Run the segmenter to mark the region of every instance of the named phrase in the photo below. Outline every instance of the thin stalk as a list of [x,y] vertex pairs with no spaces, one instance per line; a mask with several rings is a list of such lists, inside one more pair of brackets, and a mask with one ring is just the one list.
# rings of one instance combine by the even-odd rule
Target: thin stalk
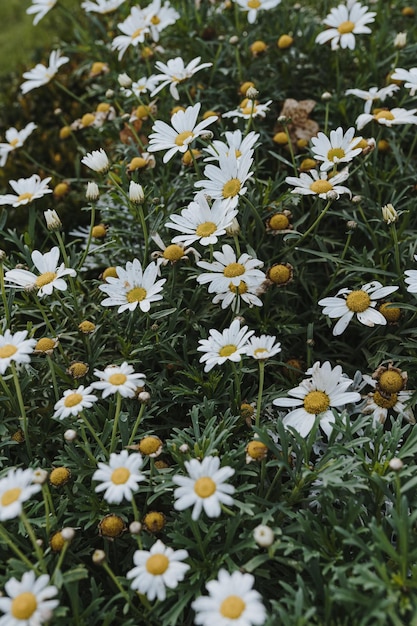
[[240,378],[239,373],[236,364],[232,361],[231,361],[234,378],[235,396],[236,408],[238,412],[241,404],[241,399]]
[[[91,425],[84,413],[85,412],[80,412],[79,415],[82,419],[98,445],[105,455],[106,458],[108,458],[109,454],[107,450],[98,436],[94,429]],[[96,460],[93,461],[96,462]]]
[[38,569],[34,566],[20,549],[9,536],[7,532],[0,523],[0,536],[7,544],[21,561],[28,567],[38,574]]
[[81,436],[84,442],[85,446],[84,451],[89,459],[92,463],[94,465],[96,465],[97,461],[92,452],[87,438],[86,436],[85,429],[83,424],[80,424],[80,426]]
[[59,399],[59,394],[57,384],[56,376],[53,362],[51,358],[47,353],[46,357],[51,374],[52,382],[54,391],[55,399],[57,402]]
[[145,264],[148,260],[149,240],[149,235],[142,203],[135,205],[131,203],[132,208],[137,206],[137,210],[143,233],[144,241],[144,254],[143,256]]
[[140,410],[137,417],[128,442],[128,446],[132,445],[133,442],[135,438],[136,434],[141,422],[145,408],[146,405],[143,403],[141,406]]
[[24,525],[27,533],[31,541],[35,551],[41,570],[46,573],[47,569],[44,560],[43,554],[40,546],[37,541],[34,531],[30,522],[23,510],[22,510],[20,514],[20,518]]
[[400,257],[399,245],[398,236],[395,224],[394,222],[392,225],[391,223],[391,234],[393,242],[394,248],[394,252],[395,264],[398,277],[402,277],[403,271],[401,266]]
[[316,228],[319,224],[327,212],[331,205],[331,201],[328,201],[326,205],[319,215],[313,223],[301,237],[295,241],[295,243],[286,250],[287,254],[293,247],[298,247],[300,243],[306,239]]
[[259,384],[257,404],[255,422],[255,426],[259,428],[260,424],[260,419],[262,400],[263,390],[264,384],[264,380],[265,360],[259,360]]
[[118,427],[119,418],[121,409],[121,405],[122,397],[120,393],[116,393],[116,406],[114,420],[112,433],[110,445],[110,452],[111,454],[114,450],[116,446],[116,439]]
[[58,571],[60,571],[67,551],[69,546],[69,542],[65,541],[63,546],[60,552],[59,557],[51,577],[51,582],[53,583],[55,577]]
[[294,169],[295,175],[296,177],[298,174],[297,165],[296,163],[294,151],[291,139],[290,133],[289,133],[287,124],[286,123],[284,127],[285,129],[285,133],[287,137],[287,144],[290,152],[291,160]]
[[91,243],[92,237],[92,233],[94,225],[95,219],[95,205],[93,202],[91,205],[91,212],[90,225],[89,232],[86,244],[86,247],[81,257],[80,263],[78,265],[78,271],[81,270],[85,260],[88,255]]
[[6,324],[6,328],[10,328],[11,318],[7,300],[6,293],[4,278],[4,267],[2,262],[0,262],[0,286],[1,294],[3,302],[5,316]]
[[25,439],[26,448],[30,459],[32,459],[32,451],[29,437],[27,417],[22,394],[20,385],[15,365],[13,361],[10,364],[10,366],[12,371],[14,383],[20,411],[23,426],[23,430]]
[[198,524],[193,520],[191,518],[191,528],[194,536],[197,542],[199,549],[204,561],[205,561],[206,557],[206,554],[201,534]]

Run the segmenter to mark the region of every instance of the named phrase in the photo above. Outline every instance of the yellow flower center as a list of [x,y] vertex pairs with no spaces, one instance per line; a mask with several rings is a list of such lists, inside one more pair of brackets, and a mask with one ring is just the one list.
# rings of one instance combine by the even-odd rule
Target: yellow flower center
[[253,440],[247,445],[246,450],[247,454],[254,460],[262,460],[267,454],[268,449],[266,445],[259,441]]
[[317,391],[312,391],[307,394],[304,399],[304,408],[308,413],[317,415],[327,410],[330,404],[329,396],[324,392],[315,390]]
[[346,306],[352,311],[356,313],[363,312],[369,308],[371,301],[370,296],[365,291],[361,290],[355,290],[348,295],[346,299]]
[[195,482],[194,486],[194,490],[197,495],[201,498],[207,498],[214,494],[216,490],[216,483],[209,477],[201,477]]
[[380,388],[385,392],[392,394],[396,393],[402,390],[404,386],[404,380],[400,373],[396,371],[391,370],[387,370],[380,375],[378,382]]
[[268,353],[268,350],[264,348],[258,348],[254,350],[254,355],[259,355],[263,354]]
[[146,297],[147,293],[145,289],[142,287],[136,287],[132,289],[126,294],[127,301],[130,303],[143,301]]
[[131,474],[129,470],[125,467],[121,467],[116,469],[112,472],[111,479],[112,483],[117,485],[121,484],[125,484],[128,480]]
[[143,30],[142,28],[139,28],[135,30],[131,36],[131,38],[132,40],[140,36]]
[[230,619],[237,619],[241,616],[245,609],[246,605],[242,598],[238,596],[234,595],[230,595],[221,603],[220,608],[220,612],[223,617]]
[[64,406],[68,408],[73,407],[80,403],[82,401],[83,397],[81,394],[77,393],[73,393],[68,395],[67,395],[64,400]]
[[121,373],[116,373],[109,376],[108,381],[111,385],[119,386],[124,384],[127,380],[127,376],[125,374]]
[[190,143],[190,141],[186,141],[193,138],[194,136],[193,132],[189,131],[184,131],[181,133],[179,133],[175,139],[175,144],[178,146],[182,146],[186,143]]
[[289,221],[286,215],[282,213],[277,213],[270,218],[269,223],[269,227],[274,230],[283,230],[289,227]]
[[330,150],[329,149],[327,156],[328,160],[331,161],[339,160],[345,157],[345,151],[341,148],[334,148]]
[[14,147],[18,145],[19,141],[19,139],[17,138],[14,139],[9,142],[10,147],[11,146]]
[[253,9],[258,9],[261,5],[261,4],[260,0],[248,0],[247,4],[248,8]]
[[69,367],[67,371],[69,374],[75,378],[80,378],[86,375],[89,369],[88,365],[82,362],[73,362]]
[[247,292],[247,285],[245,281],[240,281],[239,285],[237,286],[236,286],[231,283],[229,285],[229,290],[234,293],[240,295],[241,295]]
[[54,552],[60,552],[63,548],[65,544],[65,541],[60,531],[58,531],[52,535],[49,541],[49,544],[51,548]]
[[234,262],[227,265],[224,270],[223,273],[225,277],[236,277],[241,275],[245,273],[245,266],[240,263]]
[[167,246],[163,253],[163,257],[168,260],[172,262],[174,262],[178,261],[184,256],[184,252],[183,248],[176,244],[172,244],[168,246]]
[[81,121],[82,126],[85,127],[89,126],[94,123],[95,119],[95,117],[93,113],[87,113],[82,116]]
[[0,348],[0,359],[3,358],[9,358],[17,352],[17,347],[11,344],[7,344],[1,347]]
[[236,352],[237,348],[234,344],[229,344],[222,347],[219,352],[219,356],[222,357],[228,357],[235,352]]
[[56,344],[56,343],[53,339],[47,338],[46,337],[38,340],[35,347],[35,350],[41,352],[47,352],[54,349]]
[[157,15],[155,15],[150,19],[152,20],[150,20],[153,25],[155,25],[159,24],[161,20],[160,19]]
[[165,525],[165,517],[162,513],[153,511],[146,514],[143,520],[144,525],[149,531],[154,532],[158,532],[162,530]]
[[168,569],[169,565],[169,561],[168,557],[163,554],[153,554],[147,559],[146,564],[146,568],[147,572],[155,576],[161,575]]
[[99,528],[101,536],[109,537],[113,538],[118,537],[122,534],[125,529],[125,525],[121,517],[113,514],[109,514],[101,520],[99,524]]
[[138,448],[141,453],[147,455],[155,454],[160,448],[162,444],[162,442],[160,438],[156,436],[147,436],[142,439],[139,443]]
[[24,592],[16,596],[12,601],[10,611],[12,616],[17,620],[28,620],[32,616],[35,611],[37,607],[37,602],[36,597],[33,593],[29,592]]
[[270,268],[268,275],[269,279],[276,284],[284,284],[288,282],[291,278],[291,272],[290,268],[283,264],[277,264]]
[[209,221],[198,225],[196,229],[196,234],[200,237],[207,237],[211,235],[216,231],[217,227],[215,223]]
[[18,500],[22,492],[23,491],[19,488],[13,488],[6,491],[2,494],[0,502],[2,506],[8,506]]
[[350,33],[354,30],[355,26],[355,23],[349,20],[342,22],[338,27],[337,31],[341,34],[345,34]]
[[91,233],[94,238],[103,238],[107,235],[107,230],[104,224],[100,224],[93,227]]
[[17,199],[18,202],[21,202],[25,200],[31,201],[32,197],[33,199],[33,194],[30,192],[26,192],[21,194],[20,194]]
[[134,157],[130,163],[129,165],[129,169],[133,171],[137,169],[140,169],[146,167],[147,163],[146,159],[142,157]]
[[63,485],[67,483],[71,477],[71,473],[69,469],[65,467],[58,467],[51,471],[49,478],[49,481],[52,485],[57,487]]
[[36,286],[40,288],[54,281],[57,276],[58,275],[54,272],[46,272],[41,274],[41,275],[37,277],[35,282]]
[[236,196],[239,192],[241,188],[241,184],[240,180],[236,178],[233,178],[224,184],[222,191],[223,198],[227,198]]
[[386,119],[391,120],[395,119],[395,116],[388,110],[382,110],[375,114],[374,117],[377,120],[382,119]]
[[397,401],[397,393],[391,394],[387,397],[383,396],[379,391],[375,391],[373,395],[373,397],[375,404],[376,404],[382,408],[388,409],[393,408]]
[[311,191],[312,191],[317,194],[324,194],[328,192],[333,189],[332,185],[329,181],[325,180],[315,180],[310,186]]

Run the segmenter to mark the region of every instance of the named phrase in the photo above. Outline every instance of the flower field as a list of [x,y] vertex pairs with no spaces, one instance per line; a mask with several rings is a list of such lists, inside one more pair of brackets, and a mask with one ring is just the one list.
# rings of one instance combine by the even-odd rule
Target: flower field
[[67,23],[65,38],[34,54],[33,64],[5,79],[1,103],[0,150],[0,277],[2,313],[0,335],[0,626],[278,626],[417,625],[417,453],[416,406],[417,252],[415,205],[417,198],[417,29],[415,8],[401,1],[254,0],[79,0],[34,0],[19,9],[33,18],[33,29]]

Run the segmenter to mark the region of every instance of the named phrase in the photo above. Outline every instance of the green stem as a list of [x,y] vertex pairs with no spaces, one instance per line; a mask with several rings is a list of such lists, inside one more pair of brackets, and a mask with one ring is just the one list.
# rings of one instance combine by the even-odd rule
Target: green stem
[[[94,429],[91,425],[87,418],[84,414],[84,412],[80,412],[79,415],[82,419],[98,445],[103,452],[105,456],[105,458],[109,458],[109,454],[107,450],[98,436]],[[95,458],[93,462],[96,462]]]
[[237,367],[237,366],[232,360],[231,362],[234,376],[235,386],[235,395],[236,409],[239,413],[239,409],[241,404],[241,399],[240,378],[239,373]]
[[59,399],[59,394],[57,384],[56,376],[53,362],[51,358],[47,353],[46,355],[47,361],[50,369],[53,386],[55,398],[56,401],[60,400]]
[[391,223],[391,233],[393,241],[394,248],[394,252],[395,264],[398,277],[402,278],[403,272],[400,260],[399,242],[396,227],[394,222],[392,225]]
[[79,97],[71,91],[60,82],[55,80],[55,84],[63,91],[72,98],[84,105],[86,104],[84,99]]
[[287,144],[290,152],[291,160],[295,174],[295,176],[298,176],[297,164],[296,163],[294,151],[293,146],[287,124],[286,123],[284,127],[285,129],[285,133],[287,137]]
[[4,267],[2,262],[0,262],[0,286],[4,309],[6,324],[6,328],[10,328],[11,323],[11,319],[7,299],[4,278]]
[[128,446],[132,445],[133,442],[142,419],[144,411],[145,411],[145,404],[144,402],[141,406],[140,410],[137,417],[133,428],[128,442]]
[[288,251],[295,247],[298,247],[300,243],[306,239],[316,228],[319,224],[327,212],[331,205],[331,201],[328,201],[326,205],[319,215],[313,223],[298,240],[296,240],[294,244],[288,248],[286,252],[288,253]]
[[116,446],[116,439],[118,427],[119,418],[121,409],[121,405],[122,397],[120,393],[116,393],[116,406],[114,420],[112,433],[110,445],[110,452],[111,454],[114,450]]
[[259,360],[259,386],[257,403],[255,423],[255,427],[259,427],[260,423],[260,419],[262,400],[263,390],[264,384],[264,380],[265,360]]
[[86,247],[81,257],[81,259],[77,269],[79,271],[81,270],[86,258],[88,255],[91,243],[92,237],[92,233],[94,225],[95,219],[95,205],[93,202],[91,205],[91,212],[90,225],[89,232],[87,240]]
[[10,364],[13,376],[16,392],[17,397],[22,421],[26,447],[28,454],[30,459],[32,459],[32,451],[29,437],[28,428],[27,417],[23,399],[20,385],[15,365],[13,361]]
[[137,210],[143,233],[144,241],[144,252],[143,256],[144,264],[146,264],[148,260],[149,244],[149,235],[142,203],[135,205],[131,203],[132,208],[137,206]]
[[200,529],[198,525],[195,521],[191,519],[191,528],[194,536],[196,540],[201,554],[203,558],[203,561],[205,561],[206,557],[205,549],[201,535]]
[[60,552],[59,557],[51,577],[51,583],[53,583],[55,577],[58,571],[60,571],[67,551],[69,546],[69,542],[65,541],[63,546]]
[[31,569],[36,573],[38,573],[38,569],[33,565],[21,550],[20,550],[9,536],[7,532],[0,523],[0,536],[8,545],[16,555],[25,565]]
[[92,463],[94,466],[98,463],[92,452],[87,438],[86,436],[85,429],[83,424],[80,424],[80,426],[81,436],[84,442],[85,446],[84,451],[89,459]]
[[47,570],[44,561],[43,554],[41,548],[38,543],[34,532],[29,520],[26,516],[23,509],[20,514],[20,518],[24,525],[27,533],[31,541],[35,551],[41,570],[46,573]]

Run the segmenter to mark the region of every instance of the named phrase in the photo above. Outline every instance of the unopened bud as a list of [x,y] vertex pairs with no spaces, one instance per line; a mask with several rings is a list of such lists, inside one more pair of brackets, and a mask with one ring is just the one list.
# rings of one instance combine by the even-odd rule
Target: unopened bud
[[327,101],[331,100],[332,96],[332,94],[330,92],[326,91],[322,93],[321,98],[322,101]]
[[99,197],[99,189],[97,183],[90,181],[89,181],[87,185],[86,196],[87,200],[94,201],[98,199]]
[[236,45],[239,41],[239,37],[235,35],[229,38],[229,43],[232,45]]
[[181,444],[180,448],[179,446],[179,451],[183,453],[187,453],[189,450],[189,445],[185,443],[183,444]]
[[396,35],[396,36],[394,40],[394,47],[398,49],[403,49],[406,45],[407,37],[407,33],[405,32],[401,32]]
[[259,94],[259,91],[255,88],[250,86],[246,92],[246,97],[251,100],[255,100]]
[[78,435],[76,431],[72,429],[69,429],[64,432],[64,440],[70,443],[76,440]]
[[264,525],[259,525],[254,529],[253,534],[256,543],[261,547],[267,547],[271,546],[274,540],[274,533],[272,529],[268,526]]
[[75,535],[75,532],[74,528],[70,527],[66,527],[61,530],[61,535],[63,539],[67,542],[68,542],[72,541]]
[[45,211],[44,210],[44,215],[46,223],[48,230],[52,231],[56,231],[61,229],[62,227],[62,223],[57,213],[54,209],[49,209]]
[[135,535],[141,534],[140,533],[142,529],[142,525],[141,523],[137,521],[133,521],[129,526],[129,530],[130,534]]
[[110,89],[108,89],[107,91],[106,89],[105,95],[107,99],[109,99],[113,98],[114,94],[114,90]]
[[396,471],[400,471],[403,467],[404,465],[402,460],[396,457],[393,457],[389,462],[389,466],[391,470]]
[[41,468],[36,468],[38,469],[34,470],[33,475],[32,482],[36,484],[42,484],[46,482],[48,476],[48,472],[45,470]]
[[336,191],[335,190],[331,190],[326,193],[326,199],[330,201],[333,201],[337,199],[338,197],[338,195]]
[[123,73],[119,75],[117,80],[118,80],[119,85],[124,88],[129,88],[132,84],[132,80],[127,73]]
[[99,549],[95,550],[92,556],[92,560],[94,564],[98,565],[102,565],[105,561],[106,559],[106,555],[104,551]]
[[130,181],[129,192],[129,197],[130,201],[134,203],[141,204],[144,200],[145,196],[144,195],[143,187],[140,184],[133,181]]
[[397,212],[391,203],[388,204],[382,207],[382,215],[385,222],[389,225],[396,222],[398,219],[398,214]]
[[148,404],[151,398],[151,394],[149,392],[143,391],[138,394],[138,400],[143,404]]

